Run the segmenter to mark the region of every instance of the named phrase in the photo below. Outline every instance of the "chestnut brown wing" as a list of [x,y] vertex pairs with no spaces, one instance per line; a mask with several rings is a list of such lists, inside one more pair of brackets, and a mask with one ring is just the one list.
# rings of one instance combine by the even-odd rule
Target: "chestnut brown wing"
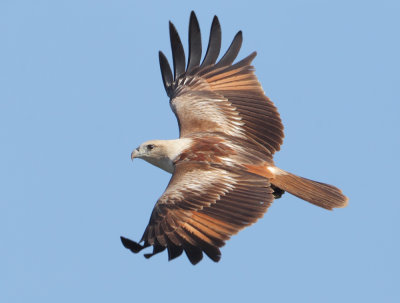
[[190,19],[189,34],[189,61],[186,69],[185,53],[179,36],[174,26],[170,22],[170,32],[174,71],[174,76],[165,56],[160,51],[160,64],[164,85],[170,100],[171,107],[177,117],[181,138],[200,132],[221,132],[231,136],[243,138],[250,138],[267,148],[271,154],[280,149],[284,137],[283,128],[279,114],[275,106],[265,94],[254,72],[254,68],[251,63],[255,56],[255,52],[239,62],[232,64],[238,55],[242,42],[242,33],[238,32],[227,51],[217,63],[217,59],[221,45],[221,30],[218,18],[214,17],[210,33],[208,49],[202,63],[200,64],[201,50],[202,52],[200,31],[195,14],[192,12]]
[[176,258],[184,251],[192,264],[196,264],[203,258],[203,252],[214,261],[219,262],[221,255],[219,248],[223,246],[228,239],[245,227],[257,221],[264,214],[274,198],[268,179],[237,169],[227,170],[221,167],[203,163],[184,162],[177,164],[175,172],[165,192],[155,205],[148,225],[141,240],[145,243],[141,245],[126,238],[121,237],[124,246],[135,253],[146,247],[153,246],[153,253],[144,255],[150,257],[166,249],[168,250],[169,260]]

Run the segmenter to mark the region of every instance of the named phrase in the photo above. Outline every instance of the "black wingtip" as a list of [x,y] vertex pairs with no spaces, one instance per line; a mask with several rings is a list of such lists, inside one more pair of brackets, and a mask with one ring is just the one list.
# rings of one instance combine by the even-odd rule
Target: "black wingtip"
[[221,46],[221,27],[217,16],[215,15],[213,19],[210,31],[210,34],[208,46],[206,53],[206,54],[200,67],[204,67],[215,64],[216,61],[219,55]]
[[171,21],[169,21],[169,25],[170,39],[172,54],[173,58],[174,76],[174,80],[177,80],[181,75],[185,73],[185,68],[186,62],[185,54],[181,40],[177,31],[175,27]]
[[199,23],[194,11],[191,12],[189,23],[189,56],[188,61],[187,68],[186,72],[189,73],[194,69],[200,65],[202,51],[201,34]]
[[153,252],[151,253],[144,254],[144,256],[147,260],[148,259],[157,254],[165,250],[166,248],[166,247],[159,245],[153,245]]
[[139,252],[146,247],[144,246],[143,246],[138,243],[126,238],[121,236],[120,238],[122,243],[124,247],[130,250],[134,253],[138,253]]
[[250,65],[251,65],[252,62],[257,55],[257,52],[255,51],[253,52],[245,58],[240,61],[236,63],[226,70],[227,72],[230,69],[235,69]]
[[243,38],[242,31],[239,31],[235,36],[230,46],[224,55],[221,59],[216,65],[216,68],[224,66],[227,66],[232,64],[236,58],[240,50],[242,44]]
[[189,260],[192,265],[197,265],[203,258],[203,254],[201,250],[197,248],[190,248],[186,247],[185,250],[185,252]]
[[168,250],[168,260],[170,261],[182,255],[183,251],[183,250],[182,246],[176,246],[175,244],[171,243],[170,242],[167,248]]
[[170,66],[166,57],[160,50],[159,52],[159,60],[162,77],[163,83],[168,96],[170,96],[172,88],[173,78],[172,72]]
[[216,263],[220,261],[222,255],[219,249],[220,248],[214,247],[207,247],[204,251],[209,258]]

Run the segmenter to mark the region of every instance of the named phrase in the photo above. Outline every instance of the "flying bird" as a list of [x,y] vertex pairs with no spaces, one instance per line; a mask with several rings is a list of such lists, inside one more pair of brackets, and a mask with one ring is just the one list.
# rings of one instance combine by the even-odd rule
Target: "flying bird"
[[167,249],[170,261],[185,252],[192,265],[202,260],[204,252],[212,261],[218,262],[221,257],[220,249],[230,237],[261,218],[275,199],[280,197],[285,191],[313,204],[329,210],[346,206],[348,200],[337,187],[296,176],[275,166],[273,156],[283,142],[283,126],[277,108],[264,93],[251,64],[256,55],[256,51],[240,61],[234,63],[242,44],[242,31],[236,34],[230,46],[221,59],[217,61],[221,47],[221,27],[216,15],[212,22],[208,46],[202,61],[202,48],[200,28],[196,15],[192,11],[189,23],[189,47],[187,64],[184,49],[177,31],[170,21],[169,26],[173,63],[173,72],[165,56],[160,50],[159,57],[162,79],[171,107],[177,118],[180,132],[179,139],[149,141],[142,144],[132,152],[131,159],[140,158],[172,174],[171,179],[165,191],[154,206],[148,225],[139,243],[121,236],[123,246],[136,253],[152,245],[153,252],[143,255],[148,258]]

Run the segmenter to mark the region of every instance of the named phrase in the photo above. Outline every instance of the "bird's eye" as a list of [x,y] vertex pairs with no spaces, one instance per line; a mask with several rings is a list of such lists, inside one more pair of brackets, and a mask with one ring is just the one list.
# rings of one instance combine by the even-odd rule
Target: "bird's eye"
[[153,144],[149,144],[148,146],[147,144],[147,150],[151,150],[155,147],[154,146]]

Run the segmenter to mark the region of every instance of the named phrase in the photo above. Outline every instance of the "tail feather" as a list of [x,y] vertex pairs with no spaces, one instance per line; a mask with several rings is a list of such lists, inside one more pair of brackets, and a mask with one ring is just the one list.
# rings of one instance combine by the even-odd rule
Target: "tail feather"
[[341,208],[347,206],[348,202],[348,198],[343,195],[342,191],[334,186],[300,177],[275,167],[274,168],[274,177],[270,180],[273,185],[315,205],[331,210],[334,208]]

